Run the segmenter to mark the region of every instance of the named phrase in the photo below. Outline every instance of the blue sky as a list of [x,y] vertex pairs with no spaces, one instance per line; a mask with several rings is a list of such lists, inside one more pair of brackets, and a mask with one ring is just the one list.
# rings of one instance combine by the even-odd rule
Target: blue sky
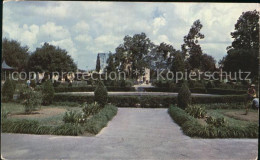
[[180,49],[183,42],[183,38],[188,32],[192,24],[195,20],[200,19],[203,26],[202,33],[206,36],[200,42],[203,52],[213,56],[217,61],[226,55],[226,47],[230,45],[233,40],[230,35],[230,32],[234,31],[234,25],[239,17],[243,12],[260,8],[258,4],[206,3],[154,3],[150,2],[144,3],[114,2],[89,2],[77,1],[79,2],[64,1],[32,2],[19,1],[17,2],[5,2],[3,6],[3,37],[20,41],[22,45],[27,45],[32,53],[38,47],[40,47],[45,42],[58,46],[67,50],[81,69],[91,69],[95,68],[96,57],[98,52],[115,52],[115,48],[122,43],[125,35],[132,35],[143,32],[156,44],[163,42],[173,45],[175,49]]

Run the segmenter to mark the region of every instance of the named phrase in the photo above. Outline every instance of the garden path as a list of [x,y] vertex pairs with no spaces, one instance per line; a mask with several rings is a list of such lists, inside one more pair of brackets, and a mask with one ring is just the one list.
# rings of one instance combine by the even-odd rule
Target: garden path
[[78,137],[68,136],[38,135],[14,134],[2,134],[1,136],[2,156],[8,159],[95,159],[107,159],[111,160],[120,159],[147,159],[156,160],[161,159],[165,160],[180,159],[254,159],[257,155],[258,139],[195,139],[184,135],[178,125],[174,123],[168,114],[166,109],[123,108],[119,108],[118,113],[100,133],[93,137],[76,136]]

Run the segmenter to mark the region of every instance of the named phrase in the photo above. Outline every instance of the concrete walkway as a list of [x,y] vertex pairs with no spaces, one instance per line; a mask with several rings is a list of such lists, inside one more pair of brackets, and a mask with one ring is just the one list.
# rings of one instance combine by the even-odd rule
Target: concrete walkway
[[[133,95],[138,96],[146,96],[144,95],[153,96],[177,96],[178,94],[179,93],[169,92],[108,92],[108,95],[114,95],[112,96],[120,95],[129,96]],[[86,95],[93,96],[94,94],[94,92],[63,92],[61,93],[55,93],[58,94],[67,94],[82,95]],[[222,95],[208,94],[203,94],[195,93],[191,93],[191,96],[202,96],[207,97],[216,96],[220,96]]]
[[2,156],[8,159],[86,159],[90,160],[95,159],[106,159],[110,160],[123,159],[148,159],[154,160],[197,159],[244,159],[255,159],[257,155],[258,139],[193,139],[186,136],[182,133],[179,126],[172,121],[167,112],[167,109],[153,109],[131,108],[119,108],[118,113],[108,125],[96,137],[89,137],[77,136],[79,137],[65,136],[37,135],[13,134],[1,134],[2,142]]

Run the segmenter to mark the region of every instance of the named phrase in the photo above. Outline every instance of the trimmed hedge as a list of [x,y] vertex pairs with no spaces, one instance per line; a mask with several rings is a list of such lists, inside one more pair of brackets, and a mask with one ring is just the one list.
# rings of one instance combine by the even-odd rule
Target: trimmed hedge
[[65,124],[57,126],[48,126],[40,125],[38,121],[34,120],[29,120],[25,119],[19,120],[12,120],[4,119],[6,120],[2,120],[2,132],[7,133],[16,133],[35,134],[43,134],[62,135],[71,135],[75,136],[79,135],[83,133],[83,129],[80,125],[74,124]]
[[117,113],[118,108],[112,105],[107,105],[96,114],[88,120],[86,122],[84,125],[84,129],[89,132],[95,134],[99,133],[99,131],[107,125],[108,121],[110,121]]
[[[94,92],[94,91],[96,87],[94,85],[93,87],[91,86],[87,87],[58,87],[54,88],[56,93],[63,92]],[[135,91],[135,88],[133,87],[120,87],[106,86],[107,90],[110,91]]]
[[169,115],[170,115],[175,122],[182,128],[183,133],[191,137],[213,138],[258,138],[258,125],[254,123],[249,124],[245,127],[230,126],[220,127],[215,127],[211,125],[208,125],[204,126],[198,123],[198,121],[183,110],[179,108],[172,105],[171,105],[168,110]]
[[[134,107],[153,108],[167,108],[171,104],[176,104],[177,102],[177,96],[148,96],[144,95],[146,96],[108,96],[108,103],[110,103],[119,107]],[[245,102],[246,98],[246,95],[226,95],[224,96],[192,96],[192,104],[198,104],[217,103],[241,103]],[[85,95],[61,94],[55,94],[54,99],[55,102],[60,102],[67,101],[72,102],[83,103],[85,102],[89,104],[94,102],[94,96]]]
[[40,125],[39,121],[33,120],[28,120],[26,119],[18,120],[2,119],[2,132],[5,133],[15,133],[36,134],[42,134],[63,135],[71,135],[76,136],[81,134],[85,131],[87,131],[91,133],[96,134],[104,127],[107,125],[108,121],[110,121],[117,113],[117,107],[116,107],[112,105],[106,105],[105,107],[101,109],[98,113],[94,115],[89,119],[87,120],[85,124],[81,125],[76,123],[66,123],[61,125],[55,126],[50,126]]
[[[209,89],[203,88],[190,88],[191,93],[203,93],[214,94],[227,95],[234,94],[238,95],[241,94],[245,94],[248,92],[245,90],[239,90],[229,89],[213,88],[207,88]],[[144,91],[149,92],[179,92],[179,89],[181,88],[176,88],[172,89],[168,88],[164,87],[166,88],[159,88],[155,87],[153,88],[144,88]]]

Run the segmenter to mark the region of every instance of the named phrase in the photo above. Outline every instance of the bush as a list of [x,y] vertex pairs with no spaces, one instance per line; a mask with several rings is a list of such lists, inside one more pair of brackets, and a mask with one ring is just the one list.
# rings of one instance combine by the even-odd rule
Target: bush
[[204,118],[205,117],[207,112],[206,112],[205,108],[201,107],[197,105],[195,106],[190,106],[185,109],[185,110],[187,113],[195,118]]
[[215,127],[225,127],[227,124],[227,122],[225,118],[223,117],[217,117],[216,119],[211,116],[208,116],[206,120],[207,124],[212,125]]
[[81,114],[75,111],[68,111],[67,113],[66,111],[63,117],[63,122],[66,123],[79,123],[80,118],[82,117]]
[[2,92],[3,98],[4,96],[7,101],[11,101],[13,99],[13,95],[15,91],[15,83],[13,82],[9,79],[7,79],[3,85]]
[[30,88],[28,88],[24,90],[23,95],[23,103],[25,108],[25,112],[27,113],[31,113],[33,111],[39,106],[41,105],[42,101],[42,96],[41,92],[35,91],[34,91]]
[[89,104],[85,103],[81,106],[83,106],[83,109],[82,110],[84,114],[84,118],[85,116],[86,118],[90,116],[91,115],[93,115],[99,112],[101,108],[100,105],[99,105],[96,103]]
[[[54,88],[55,92],[92,92],[94,91],[96,87],[89,86],[87,87],[58,87]],[[106,87],[108,91],[135,91],[135,88],[133,87],[118,87],[108,86]]]
[[43,92],[43,104],[45,105],[49,105],[51,104],[54,97],[54,88],[50,80],[46,81],[43,85],[42,94]]
[[188,106],[191,102],[191,93],[189,89],[186,84],[187,83],[183,83],[181,88],[178,94],[178,99],[177,97],[178,101],[178,107],[182,108],[184,109],[188,107]]
[[[173,96],[150,96],[146,95],[142,96],[114,96],[110,95],[109,97],[108,95],[108,103],[110,103],[115,105],[119,107],[135,107],[137,103],[142,105],[139,107],[148,108],[167,108],[171,104],[176,104],[177,102],[177,97]],[[244,95],[227,95],[223,96],[195,96],[191,97],[192,99],[192,104],[199,104],[226,103],[244,103],[246,96]],[[57,102],[69,101],[70,102],[82,103],[86,102],[89,104],[94,103],[94,97],[92,96],[87,95],[67,94],[55,94],[54,101]],[[224,108],[228,105],[223,105],[219,107],[224,107]],[[233,105],[235,109],[237,107]]]
[[84,124],[85,130],[86,130],[91,133],[96,134],[103,128],[107,125],[108,121],[110,121],[117,113],[117,108],[115,106],[111,105],[107,105],[103,108],[96,114],[91,118]]
[[[179,125],[180,125],[184,133],[185,134],[191,137],[213,138],[258,138],[258,125],[254,123],[248,125],[244,127],[230,126],[223,125],[219,125],[219,127],[215,127],[214,125],[201,126],[195,118],[191,116],[183,110],[179,108],[172,105],[168,108],[168,112],[174,121]],[[220,123],[222,122],[221,118],[220,120],[219,119]]]
[[99,81],[97,86],[94,92],[94,100],[103,107],[107,103],[108,95],[107,90],[103,83],[100,81]]

